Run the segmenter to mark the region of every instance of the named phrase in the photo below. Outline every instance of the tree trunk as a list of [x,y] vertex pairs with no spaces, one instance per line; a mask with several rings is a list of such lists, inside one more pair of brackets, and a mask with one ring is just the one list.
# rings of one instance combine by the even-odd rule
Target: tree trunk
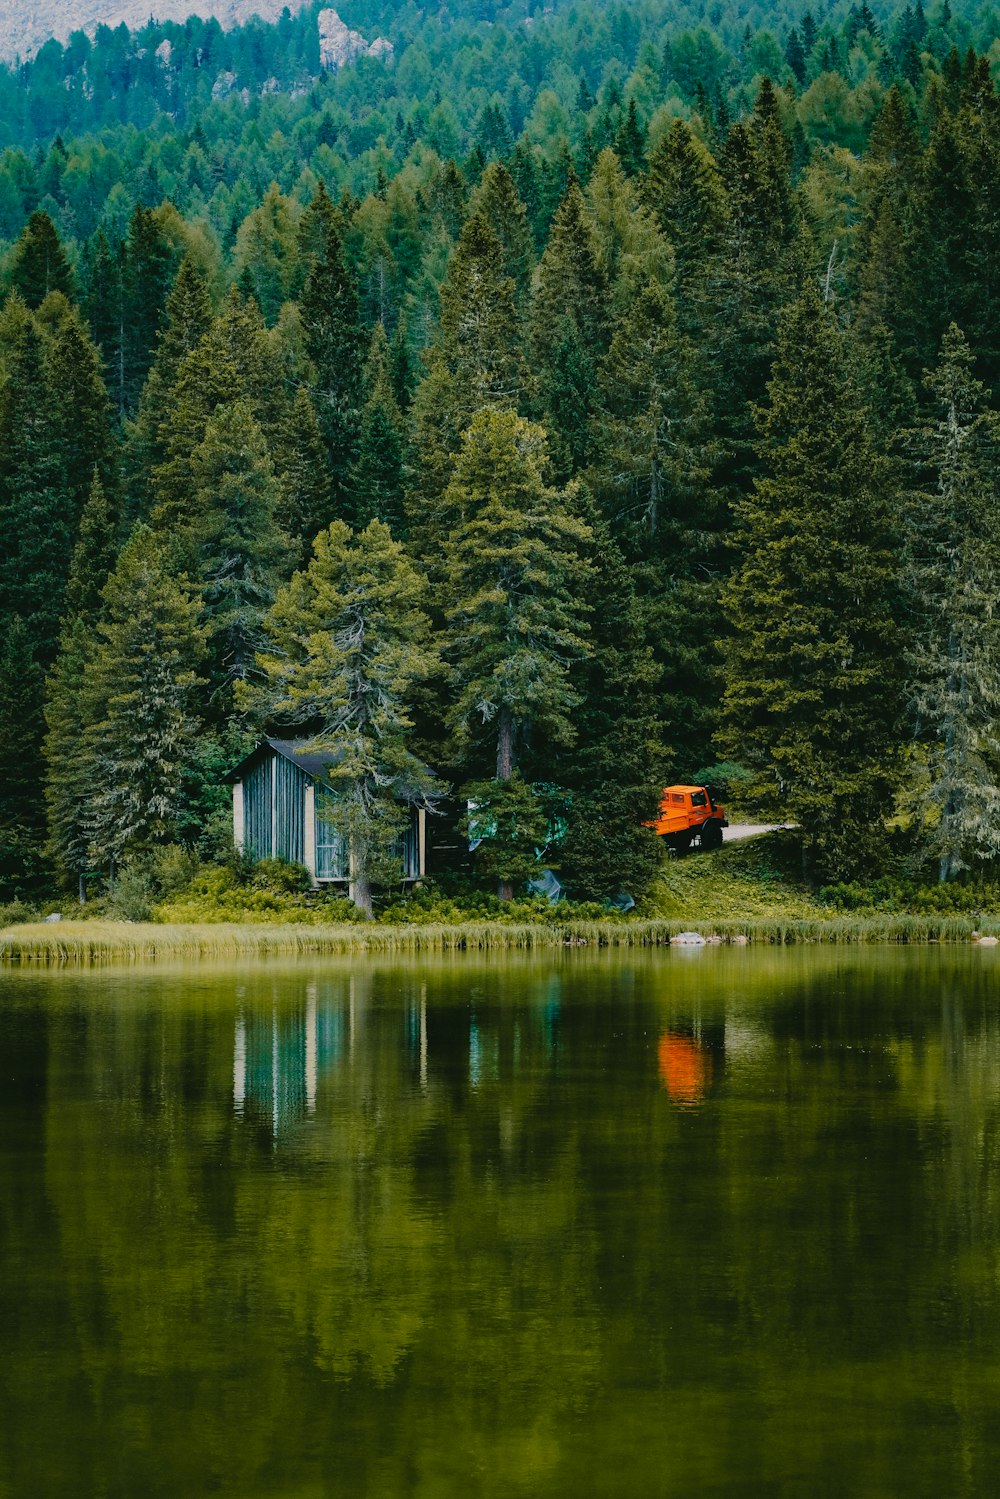
[[513,771],[513,719],[510,709],[505,706],[500,709],[498,724],[497,759],[496,780],[501,781],[509,780]]
[[86,904],[86,894],[84,874],[81,870],[78,877],[78,890],[79,904],[82,906]]
[[372,887],[366,873],[360,871],[355,874],[354,881],[354,903],[368,920],[372,920],[374,916]]

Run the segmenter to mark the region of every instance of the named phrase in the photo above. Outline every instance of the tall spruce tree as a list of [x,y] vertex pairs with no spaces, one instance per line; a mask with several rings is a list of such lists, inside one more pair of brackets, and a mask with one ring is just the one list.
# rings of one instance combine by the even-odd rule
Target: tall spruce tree
[[104,591],[104,615],[86,675],[89,721],[84,734],[85,826],[93,865],[113,872],[126,858],[175,839],[184,813],[184,776],[196,750],[197,723],[195,703],[206,632],[198,625],[198,605],[182,578],[173,577],[161,541],[146,527],[138,526],[130,538]]
[[329,227],[322,258],[314,263],[303,288],[300,308],[306,351],[316,371],[312,397],[330,463],[335,514],[349,521],[354,517],[354,499],[351,487],[351,476],[358,450],[364,352],[364,334],[360,318],[357,280],[347,261],[342,239],[335,226]]
[[166,303],[163,325],[156,352],[134,421],[126,425],[124,460],[129,516],[148,518],[152,477],[156,469],[166,461],[166,434],[160,432],[163,413],[173,402],[177,383],[184,360],[199,346],[212,324],[212,311],[207,284],[191,258],[184,257]]
[[18,341],[10,356],[9,377],[0,396],[0,530],[7,541],[0,555],[0,612],[9,619],[18,614],[31,635],[37,659],[45,669],[54,660],[76,518],[72,493],[67,481],[62,420],[50,387],[42,339],[31,318],[20,326]]
[[31,216],[14,248],[9,283],[20,295],[31,310],[36,310],[51,292],[58,291],[72,301],[76,291],[75,277],[54,225],[48,214],[37,210]]
[[44,803],[39,783],[39,748],[45,730],[43,717],[44,675],[39,664],[31,632],[25,621],[16,615],[0,624],[0,827],[0,900],[35,894],[40,885],[45,819]]
[[366,526],[373,518],[384,521],[396,537],[400,535],[404,524],[404,468],[405,434],[404,422],[393,393],[391,381],[391,354],[382,324],[378,323],[374,329],[365,368],[365,384],[366,400],[362,412],[358,459],[353,478],[359,522]]
[[553,458],[565,478],[586,460],[586,449],[597,363],[607,346],[609,315],[607,279],[597,239],[587,213],[583,196],[574,178],[570,183],[554,217],[547,246],[540,262],[532,322],[532,347],[538,371],[539,404],[552,440]]
[[204,437],[192,455],[194,530],[191,551],[198,556],[198,577],[202,603],[201,622],[207,633],[211,717],[226,718],[233,712],[233,685],[250,677],[263,642],[263,619],[273,602],[278,585],[291,570],[292,548],[275,523],[279,492],[266,442],[246,400],[218,407],[206,425]]
[[891,470],[876,448],[849,377],[844,339],[812,281],[782,317],[768,406],[759,412],[760,456],[766,470],[739,508],[739,565],[724,593],[732,633],[727,643],[724,745],[734,759],[755,771],[757,791],[771,807],[799,823],[806,862],[815,874],[844,879],[875,865],[898,778],[902,683],[898,572]]
[[917,730],[926,746],[926,779],[919,796],[926,846],[937,857],[941,881],[1000,853],[1000,446],[1000,416],[987,408],[984,387],[973,375],[973,356],[962,332],[953,323],[944,336],[939,363],[926,381],[931,404],[915,438],[919,486],[909,505],[908,560],[915,633],[912,662]]
[[409,748],[412,697],[418,683],[437,666],[424,605],[426,582],[381,521],[376,520],[356,536],[339,520],[317,536],[310,565],[281,590],[265,623],[269,647],[259,658],[263,683],[243,690],[242,701],[263,719],[281,727],[296,726],[310,738],[314,751],[329,758],[326,786],[334,794],[327,815],[349,843],[353,897],[361,912],[371,917],[374,886],[399,877],[400,864],[393,848],[404,827],[407,805],[427,806],[440,788]]
[[523,348],[524,333],[512,280],[504,272],[503,246],[485,219],[477,213],[465,224],[441,290],[441,316],[438,331],[427,357],[428,372],[416,391],[413,409],[416,470],[407,501],[409,532],[421,555],[439,567],[442,549],[456,519],[445,498],[461,438],[478,410],[485,406],[521,410],[528,402],[531,386]]
[[69,621],[63,632],[58,655],[46,681],[44,699],[47,730],[44,741],[45,793],[48,833],[47,852],[63,885],[76,888],[81,905],[86,900],[86,875],[92,868],[89,810],[93,784],[92,770],[85,735],[92,718],[91,703],[92,686],[86,674],[96,646],[93,619],[82,611]]
[[334,518],[333,486],[326,449],[309,393],[304,386],[299,386],[288,411],[284,433],[279,445],[280,462],[278,503],[276,517],[279,526],[292,543],[298,566],[305,566],[311,554],[313,541],[319,532],[328,528]]
[[514,878],[527,871],[518,827],[534,827],[538,817],[515,774],[527,740],[534,732],[556,743],[572,744],[576,731],[573,715],[580,701],[571,664],[589,653],[586,597],[592,570],[585,552],[592,539],[588,526],[574,513],[573,496],[559,493],[544,482],[547,457],[544,430],[509,411],[486,409],[477,414],[466,433],[447,498],[450,511],[459,518],[447,546],[448,654],[453,664],[457,695],[449,718],[467,767],[482,766],[482,750],[490,744],[493,773],[470,788],[469,795],[497,825],[494,844],[509,843],[494,862],[502,899],[511,897]]

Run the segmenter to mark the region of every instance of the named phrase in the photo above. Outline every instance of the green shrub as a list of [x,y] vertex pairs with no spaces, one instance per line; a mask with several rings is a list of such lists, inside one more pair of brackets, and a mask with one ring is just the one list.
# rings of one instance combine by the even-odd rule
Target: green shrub
[[35,907],[30,904],[19,899],[4,903],[0,903],[0,929],[19,924],[30,922],[38,919],[38,913]]
[[308,871],[303,865],[280,858],[269,858],[258,861],[253,868],[253,883],[259,887],[277,894],[300,894],[311,887],[311,879]]
[[148,867],[138,862],[123,867],[115,880],[107,901],[109,914],[116,919],[134,922],[148,921],[151,917],[156,894],[154,879]]

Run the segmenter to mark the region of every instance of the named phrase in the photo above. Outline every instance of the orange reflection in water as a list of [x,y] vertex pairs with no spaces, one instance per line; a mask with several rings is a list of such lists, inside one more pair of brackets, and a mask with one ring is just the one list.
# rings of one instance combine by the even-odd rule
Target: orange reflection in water
[[662,1081],[671,1099],[678,1103],[689,1105],[697,1104],[704,1095],[711,1076],[711,1057],[698,1043],[689,1037],[668,1031],[661,1036],[658,1046],[658,1064]]

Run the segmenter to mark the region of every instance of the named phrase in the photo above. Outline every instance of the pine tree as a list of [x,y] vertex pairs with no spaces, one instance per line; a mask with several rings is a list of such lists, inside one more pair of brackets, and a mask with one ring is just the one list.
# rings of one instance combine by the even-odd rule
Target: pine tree
[[119,521],[115,506],[110,503],[99,469],[95,466],[92,473],[91,488],[82,512],[77,541],[71,561],[66,591],[66,617],[70,620],[82,619],[92,625],[100,612],[102,592],[113,569],[118,550]]
[[546,248],[540,263],[532,324],[532,345],[538,371],[539,401],[552,441],[553,457],[562,476],[567,477],[584,463],[597,364],[606,347],[609,318],[608,287],[597,238],[587,216],[585,201],[577,183],[572,181],[556,213]]
[[119,409],[122,414],[134,412],[154,358],[158,335],[163,322],[173,269],[171,250],[154,213],[138,204],[132,215],[122,253],[123,353],[117,391]]
[[310,565],[281,590],[265,625],[271,648],[259,658],[264,684],[242,694],[246,705],[275,725],[299,725],[318,754],[329,755],[328,785],[335,798],[329,816],[348,841],[351,853],[353,899],[371,917],[373,885],[398,876],[399,866],[392,848],[404,826],[405,805],[427,805],[438,789],[434,779],[408,748],[413,690],[436,666],[424,604],[426,583],[382,522],[376,520],[356,536],[339,520],[317,536]]
[[334,517],[332,482],[326,450],[308,391],[300,385],[289,409],[285,432],[280,444],[279,498],[276,519],[280,528],[292,543],[298,566],[307,565],[315,535],[329,527]]
[[462,232],[441,291],[441,316],[436,338],[427,357],[428,370],[415,395],[413,411],[416,475],[407,499],[408,530],[423,558],[438,566],[446,539],[455,523],[445,498],[461,436],[483,406],[519,410],[527,404],[531,388],[523,347],[523,328],[517,309],[513,281],[504,274],[502,245],[483,216],[473,214]]
[[660,228],[674,250],[676,273],[675,289],[680,329],[687,337],[701,334],[707,317],[705,301],[710,266],[722,250],[726,211],[725,197],[717,165],[685,121],[676,120],[651,154],[644,192]]
[[116,452],[111,423],[111,409],[101,369],[101,356],[75,311],[64,322],[47,350],[46,367],[55,415],[61,431],[65,486],[69,496],[71,534],[75,532],[91,489],[95,468],[107,492],[115,494],[118,482]]
[[284,303],[290,300],[300,284],[296,231],[290,201],[283,196],[277,184],[272,182],[261,204],[249,214],[240,227],[235,245],[235,266],[239,276],[247,275],[249,288],[260,306],[266,323],[273,326]]
[[488,166],[470,204],[469,215],[482,214],[501,243],[503,274],[513,280],[518,307],[523,311],[527,303],[534,260],[534,250],[527,212],[508,169],[500,162],[495,161]]
[[639,121],[637,108],[634,98],[630,98],[626,112],[615,135],[614,148],[627,177],[635,177],[644,169],[646,140],[645,132]]
[[9,377],[0,397],[0,530],[7,541],[0,554],[0,609],[7,620],[18,614],[31,634],[37,661],[46,669],[54,658],[76,518],[73,498],[66,480],[62,422],[49,387],[41,338],[32,321],[27,322],[10,357]]
[[94,342],[100,350],[109,373],[113,369],[120,350],[121,332],[123,323],[121,257],[113,251],[103,230],[99,229],[88,246],[83,306]]
[[75,278],[55,228],[48,214],[37,210],[31,216],[14,248],[9,283],[18,292],[31,310],[37,309],[51,291],[59,291],[72,301],[75,294]]
[[257,653],[263,642],[263,618],[272,604],[282,575],[290,571],[291,547],[274,520],[279,490],[265,440],[247,401],[218,407],[206,424],[204,437],[191,456],[193,525],[192,554],[196,551],[202,604],[201,623],[206,628],[209,651],[209,685],[212,717],[226,718],[232,710],[233,684],[246,680],[253,673]]
[[617,328],[599,378],[600,403],[593,424],[593,462],[588,477],[608,521],[632,563],[648,637],[661,673],[658,686],[661,716],[675,752],[677,772],[687,774],[706,762],[718,712],[718,640],[722,630],[719,600],[720,583],[728,568],[729,510],[714,478],[718,447],[714,437],[711,402],[692,353],[677,337],[672,299],[661,285],[653,281],[638,295]]
[[377,323],[373,333],[365,369],[365,389],[367,397],[362,413],[359,454],[353,478],[360,524],[366,525],[373,519],[382,520],[397,537],[404,525],[404,423],[393,393],[391,382],[391,353],[382,324]]
[[39,749],[44,731],[42,712],[44,680],[30,631],[24,620],[15,615],[0,626],[0,841],[0,900],[28,892],[38,874],[44,830],[44,806],[40,792],[38,772]]
[[872,864],[879,853],[897,776],[901,684],[898,579],[894,548],[891,472],[873,443],[849,377],[843,339],[812,281],[782,318],[768,407],[760,413],[760,456],[767,469],[740,506],[739,567],[724,592],[732,633],[727,644],[724,747],[756,773],[758,792],[800,824],[805,858],[816,873],[835,878],[849,877]]
[[927,746],[927,780],[919,796],[926,846],[938,859],[940,880],[952,880],[961,870],[1000,853],[1000,578],[1000,418],[986,407],[984,386],[973,375],[973,357],[962,332],[953,324],[944,335],[940,361],[925,382],[932,404],[919,429],[916,444],[920,487],[910,500],[908,549],[910,590],[916,625],[913,655],[914,705],[918,728]]
[[312,397],[331,468],[335,514],[350,520],[355,512],[350,478],[358,447],[364,350],[364,335],[360,319],[357,281],[347,262],[342,241],[335,228],[329,229],[322,259],[314,264],[304,286],[300,307],[306,350],[316,372]]
[[306,279],[314,264],[323,259],[331,231],[339,235],[343,234],[345,227],[344,212],[331,200],[324,181],[320,178],[313,198],[300,217],[296,233],[297,245],[295,295],[299,296]]
[[281,357],[268,336],[255,303],[246,303],[235,288],[205,335],[181,363],[160,413],[159,436],[165,460],[152,471],[155,528],[189,533],[197,514],[194,503],[194,482],[191,469],[192,455],[204,438],[208,422],[219,407],[246,400],[272,454],[277,453],[288,414]]
[[161,431],[164,410],[169,408],[175,398],[175,389],[184,361],[200,344],[212,325],[212,311],[206,282],[189,256],[181,264],[166,304],[164,322],[155,356],[134,421],[127,426],[124,462],[130,517],[147,517],[150,506],[149,493],[154,471],[166,461],[166,443]]
[[[627,564],[609,529],[592,504],[580,507],[594,536],[589,551],[593,577],[587,591],[591,611],[591,654],[576,666],[575,677],[582,701],[575,714],[577,740],[558,763],[558,781],[570,791],[566,836],[558,845],[559,878],[576,898],[599,900],[624,891],[639,899],[661,867],[660,842],[647,824],[655,818],[668,761],[660,714],[659,671],[644,637],[642,615]],[[551,776],[551,768],[539,763],[539,774]]]
[[127,856],[145,853],[152,845],[173,841],[184,810],[183,775],[196,750],[197,723],[193,706],[200,683],[195,668],[203,653],[205,633],[197,622],[198,606],[186,587],[186,580],[173,578],[161,544],[149,529],[140,525],[132,534],[104,591],[105,611],[86,676],[90,720],[84,735],[86,798],[85,822],[93,866],[115,870]]
[[[592,532],[573,512],[573,497],[548,488],[543,477],[547,459],[544,430],[509,412],[488,409],[478,413],[466,433],[447,498],[450,511],[460,517],[448,544],[448,654],[454,665],[457,695],[449,720],[467,764],[474,763],[476,746],[492,742],[495,774],[470,792],[471,799],[487,808],[502,828],[530,816],[517,785],[512,792],[518,807],[508,806],[504,785],[513,778],[527,737],[533,732],[558,743],[572,743],[576,733],[573,715],[580,702],[570,665],[588,653],[585,595],[592,575],[585,553]],[[510,898],[513,875],[508,865],[500,877],[501,897]]]
[[45,787],[48,833],[47,851],[61,880],[67,886],[76,886],[81,904],[86,898],[85,876],[92,867],[88,818],[92,782],[85,736],[92,714],[87,670],[95,649],[94,620],[82,610],[65,627],[56,660],[45,684],[45,717],[48,729],[44,741]]

